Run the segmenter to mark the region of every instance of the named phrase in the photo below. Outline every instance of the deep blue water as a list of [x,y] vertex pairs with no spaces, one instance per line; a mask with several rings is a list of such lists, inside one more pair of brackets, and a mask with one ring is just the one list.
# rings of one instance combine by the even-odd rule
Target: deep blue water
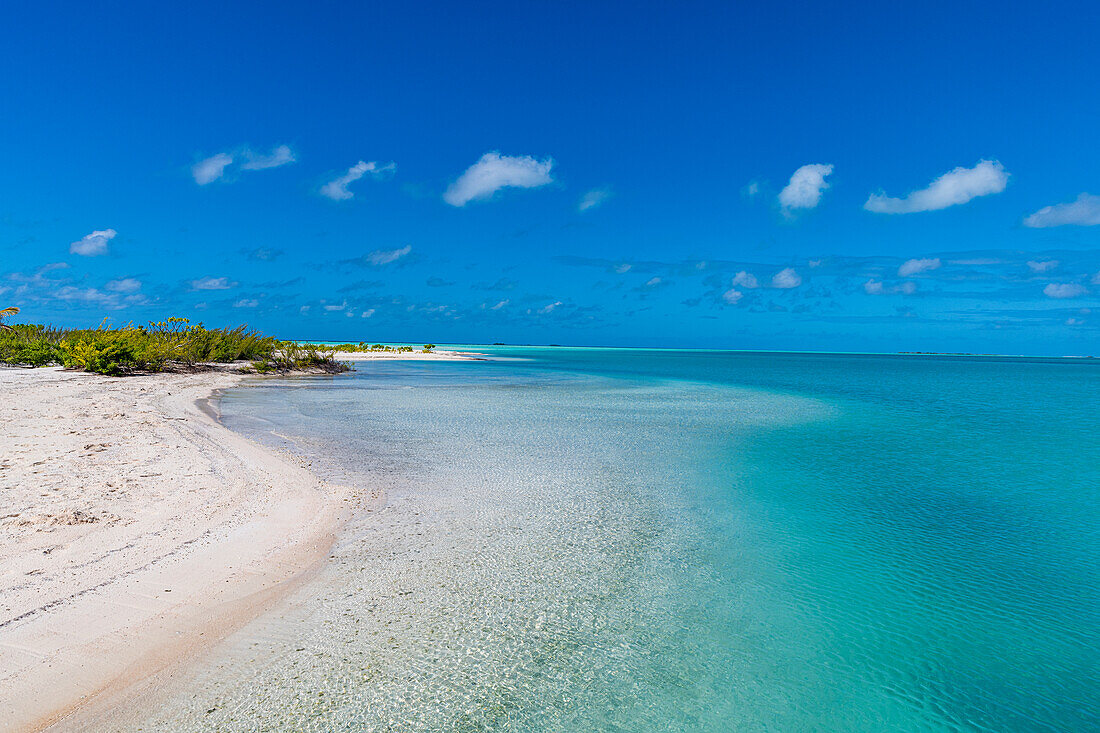
[[257,627],[199,681],[205,693],[163,718],[179,724],[215,700],[219,713],[202,717],[202,726],[241,730],[251,714],[273,729],[344,730],[1100,730],[1100,365],[1084,360],[524,348],[498,348],[483,362],[376,362],[341,377],[268,381],[227,394],[222,407],[230,427],[306,454],[334,480],[384,489],[385,508],[357,511],[323,577],[300,597],[295,613]]

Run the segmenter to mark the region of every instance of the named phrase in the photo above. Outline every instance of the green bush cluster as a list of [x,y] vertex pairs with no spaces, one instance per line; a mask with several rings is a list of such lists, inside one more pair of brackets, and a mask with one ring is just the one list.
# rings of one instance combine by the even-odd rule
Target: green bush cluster
[[[415,350],[410,346],[387,346],[381,343],[371,344],[367,342],[360,342],[358,343],[345,343],[336,345],[332,347],[339,352],[387,352],[396,353],[411,352]],[[426,346],[425,351],[431,351]],[[429,345],[432,349],[435,345]]]
[[322,346],[311,344],[300,344],[288,341],[278,343],[268,356],[254,361],[252,368],[259,373],[280,372],[308,369],[317,369],[330,372],[346,371],[348,367],[342,363],[337,361],[335,357],[339,349],[332,346]]
[[62,352],[58,342],[53,339],[45,327],[40,325],[15,325],[0,330],[0,363],[24,365],[37,367],[61,363]]
[[101,327],[95,329],[59,329],[30,324],[7,326],[0,330],[0,364],[42,366],[53,364],[109,375],[194,369],[204,364],[252,361],[254,370],[265,372],[310,368],[341,372],[347,368],[335,360],[336,348],[305,346],[279,340],[244,327],[211,329],[182,318],[171,318],[145,326]]

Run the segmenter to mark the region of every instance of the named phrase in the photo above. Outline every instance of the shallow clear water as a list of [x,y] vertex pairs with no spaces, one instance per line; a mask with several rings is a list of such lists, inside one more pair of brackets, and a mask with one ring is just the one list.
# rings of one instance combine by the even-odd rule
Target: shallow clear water
[[384,490],[384,502],[355,513],[325,570],[279,614],[248,626],[214,661],[193,672],[170,700],[140,722],[144,729],[229,730],[846,730],[1083,730],[1100,728],[1100,366],[1086,361],[571,349],[493,349],[497,362],[365,363],[349,376],[268,381],[228,393],[221,406],[230,427],[304,454],[332,480]]

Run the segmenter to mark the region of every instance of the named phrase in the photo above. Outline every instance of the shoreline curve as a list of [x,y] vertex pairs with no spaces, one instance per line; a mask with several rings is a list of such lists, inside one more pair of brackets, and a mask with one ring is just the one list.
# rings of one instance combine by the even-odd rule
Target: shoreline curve
[[243,381],[242,375],[223,372],[110,378],[58,369],[2,370],[0,380],[6,399],[0,407],[0,436],[6,447],[0,459],[0,531],[0,709],[7,729],[17,731],[96,729],[114,717],[112,713],[170,681],[174,672],[277,604],[323,565],[341,521],[344,490],[313,475],[300,459],[265,448],[222,425],[209,401]]

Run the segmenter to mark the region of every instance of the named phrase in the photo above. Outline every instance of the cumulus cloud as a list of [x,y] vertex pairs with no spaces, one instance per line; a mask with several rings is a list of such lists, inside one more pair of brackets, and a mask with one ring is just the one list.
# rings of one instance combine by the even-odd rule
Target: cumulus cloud
[[744,294],[735,288],[731,288],[723,293],[723,300],[728,303],[735,304],[743,298]]
[[1044,287],[1043,293],[1050,298],[1063,299],[1077,298],[1087,293],[1087,289],[1082,285],[1074,283],[1050,283]]
[[115,279],[105,283],[105,289],[117,293],[132,293],[138,291],[142,285],[141,281],[131,277],[126,278]]
[[503,156],[497,151],[484,154],[479,161],[472,165],[455,181],[447,189],[443,196],[444,200],[452,206],[461,207],[473,200],[482,200],[490,198],[495,192],[505,187],[533,188],[540,187],[553,182],[551,171],[555,162],[550,158],[540,161],[530,156]]
[[1036,228],[1041,228],[1068,225],[1091,226],[1100,225],[1100,196],[1093,195],[1086,193],[1081,193],[1075,201],[1045,207],[1024,219],[1024,226]]
[[350,185],[369,174],[376,179],[381,179],[393,173],[397,166],[392,162],[381,166],[375,161],[368,162],[360,161],[349,168],[347,172],[322,186],[320,190],[321,194],[333,200],[347,200],[353,198],[354,194],[349,189]]
[[772,279],[772,287],[782,289],[790,289],[799,287],[802,282],[801,276],[792,268],[785,268],[774,275]]
[[233,307],[238,308],[254,308],[259,305],[259,301],[256,299],[241,299],[234,303]]
[[976,197],[998,193],[1005,189],[1009,175],[1000,162],[983,159],[972,168],[958,167],[938,177],[926,188],[914,191],[903,198],[889,197],[882,193],[870,195],[864,206],[866,210],[877,213],[895,214],[931,211],[966,203]]
[[736,287],[739,286],[748,289],[754,289],[758,287],[758,280],[754,275],[745,271],[740,271],[732,278],[732,285]]
[[624,274],[628,272],[632,269],[632,264],[628,263],[622,263],[614,266],[614,272],[618,274]]
[[782,189],[778,196],[779,203],[786,214],[796,209],[808,209],[817,207],[823,192],[831,185],[824,179],[833,172],[834,166],[830,164],[810,164],[800,167],[795,171],[786,187]]
[[411,244],[404,247],[392,250],[375,250],[367,255],[366,259],[371,265],[378,266],[390,264],[407,255],[411,252]]
[[598,207],[606,201],[611,195],[610,189],[605,188],[590,190],[582,196],[578,205],[578,210],[582,212]]
[[78,240],[71,243],[69,249],[70,253],[85,256],[97,256],[107,254],[108,248],[108,242],[114,238],[117,234],[116,230],[110,229],[94,231]]
[[194,291],[219,290],[225,290],[236,286],[237,283],[231,281],[226,277],[203,277],[190,282],[191,289]]
[[226,168],[233,163],[234,159],[232,155],[225,153],[220,153],[200,161],[192,166],[192,175],[195,181],[199,185],[205,185],[221,178],[224,174]]
[[1059,265],[1059,261],[1055,260],[1046,260],[1044,261],[1029,261],[1025,264],[1035,273],[1043,273],[1055,268]]
[[910,259],[903,263],[898,269],[897,274],[901,277],[907,277],[940,268],[942,264],[940,258],[923,258],[919,259]]
[[246,161],[240,165],[242,170],[262,170],[277,167],[295,162],[296,158],[290,147],[284,144],[276,146],[269,155],[259,155],[247,149],[243,154]]

